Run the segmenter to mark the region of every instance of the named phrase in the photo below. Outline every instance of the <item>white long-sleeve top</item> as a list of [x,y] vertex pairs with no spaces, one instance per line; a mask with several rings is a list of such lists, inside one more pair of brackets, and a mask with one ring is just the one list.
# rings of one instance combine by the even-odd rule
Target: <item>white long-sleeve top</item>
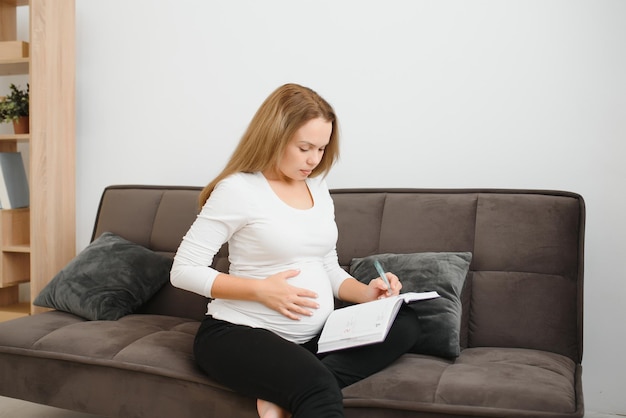
[[210,298],[213,283],[219,272],[210,267],[214,256],[225,242],[229,243],[230,275],[253,279],[264,279],[273,274],[290,269],[300,269],[300,274],[288,280],[290,285],[310,289],[318,294],[316,301],[319,305],[310,317],[303,316],[298,321],[290,319],[258,302],[250,301],[215,299],[209,302],[207,313],[215,318],[239,324],[268,329],[288,340],[300,344],[312,339],[321,329],[334,307],[334,299],[342,282],[350,275],[339,266],[336,251],[337,229],[334,217],[334,206],[325,181],[318,177],[305,180],[315,203],[313,207],[305,210],[293,208],[281,200],[274,192],[262,173],[236,173],[219,182],[189,230],[184,237],[175,257],[171,272],[171,282],[175,286]]

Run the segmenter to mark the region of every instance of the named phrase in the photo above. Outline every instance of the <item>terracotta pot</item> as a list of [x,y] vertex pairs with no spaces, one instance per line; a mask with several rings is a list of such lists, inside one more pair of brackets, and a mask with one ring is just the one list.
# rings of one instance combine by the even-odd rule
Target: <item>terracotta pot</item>
[[15,134],[25,134],[29,133],[29,117],[27,116],[23,116],[18,118],[18,119],[13,121],[14,131]]

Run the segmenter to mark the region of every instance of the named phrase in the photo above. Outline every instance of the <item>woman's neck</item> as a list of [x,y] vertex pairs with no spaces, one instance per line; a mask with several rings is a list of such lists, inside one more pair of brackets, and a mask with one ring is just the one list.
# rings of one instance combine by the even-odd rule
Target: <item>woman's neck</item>
[[314,203],[313,198],[307,185],[305,180],[296,180],[288,178],[285,176],[273,175],[266,175],[264,171],[263,175],[273,191],[283,202],[292,207],[298,209],[309,209],[313,207]]

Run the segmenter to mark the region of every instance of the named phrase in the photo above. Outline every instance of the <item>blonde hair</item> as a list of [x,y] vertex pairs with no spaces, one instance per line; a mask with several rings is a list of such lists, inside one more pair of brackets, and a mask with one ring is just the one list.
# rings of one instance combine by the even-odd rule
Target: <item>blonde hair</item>
[[252,173],[276,168],[285,148],[297,130],[310,120],[320,118],[332,123],[332,129],[329,143],[326,147],[321,162],[312,170],[311,177],[326,175],[339,156],[338,131],[338,121],[333,109],[322,97],[309,88],[294,84],[285,84],[274,91],[262,104],[254,116],[236,148],[222,172],[209,183],[201,192],[199,198],[200,208],[204,205],[218,183],[227,176],[240,172]]

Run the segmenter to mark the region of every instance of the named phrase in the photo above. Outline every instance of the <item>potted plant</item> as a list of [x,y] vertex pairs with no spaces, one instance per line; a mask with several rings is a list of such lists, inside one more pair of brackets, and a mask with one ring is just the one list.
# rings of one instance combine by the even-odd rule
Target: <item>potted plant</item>
[[23,90],[11,83],[10,87],[11,91],[10,94],[0,101],[0,123],[8,123],[12,121],[16,135],[17,134],[29,133],[29,83],[24,91]]

